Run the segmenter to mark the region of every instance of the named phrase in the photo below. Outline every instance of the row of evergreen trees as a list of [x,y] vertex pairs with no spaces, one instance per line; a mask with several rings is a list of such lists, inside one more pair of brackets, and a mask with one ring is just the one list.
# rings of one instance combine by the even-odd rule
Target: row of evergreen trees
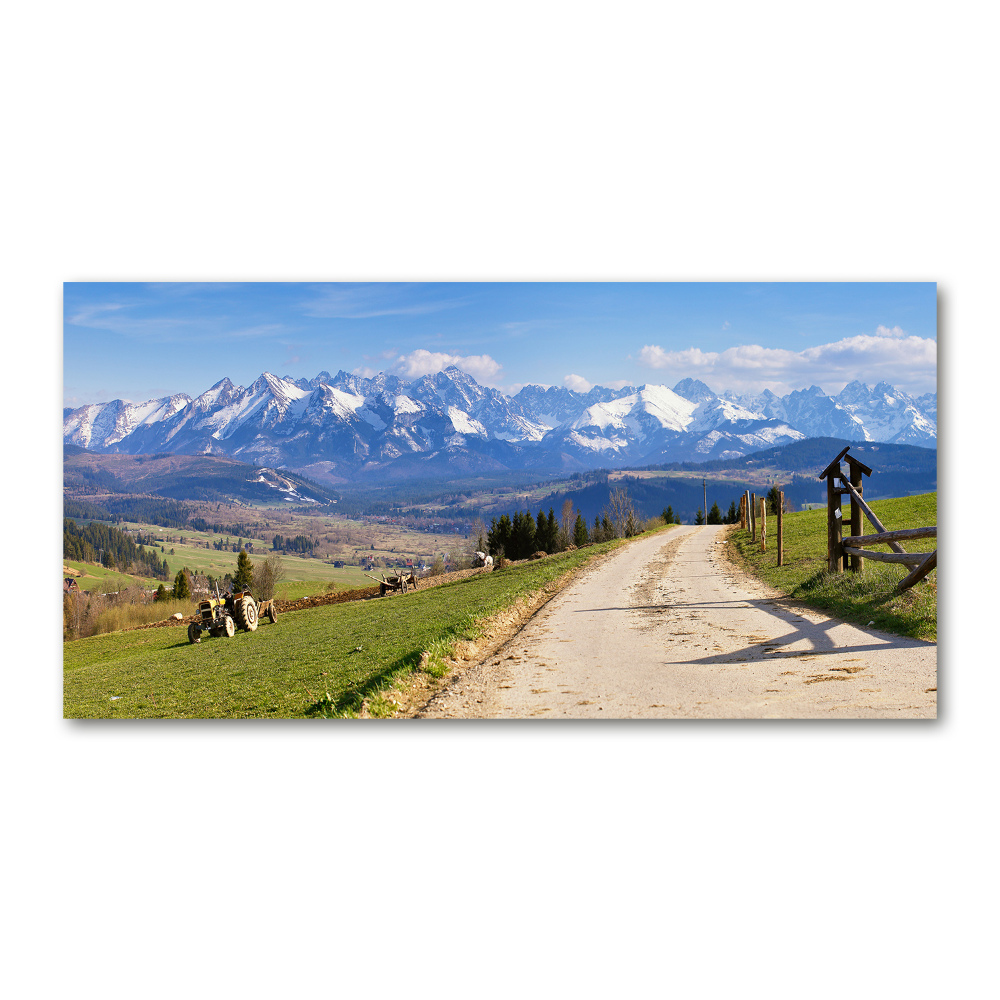
[[485,541],[488,552],[495,558],[502,556],[515,561],[525,559],[539,551],[551,554],[562,551],[572,545],[577,548],[619,537],[629,537],[640,532],[643,527],[629,504],[625,511],[616,518],[614,510],[605,510],[603,515],[595,515],[593,527],[589,527],[582,514],[577,509],[575,520],[572,519],[572,508],[564,511],[563,524],[559,524],[551,507],[547,516],[540,509],[534,518],[529,511],[517,511],[512,515],[504,514],[492,520]]
[[300,534],[293,538],[287,538],[277,533],[273,538],[272,543],[272,549],[279,552],[310,554],[314,548],[314,541],[306,536]]
[[[713,503],[708,515],[707,524],[734,524],[739,522],[739,513],[737,501],[732,501],[728,511],[724,516],[721,512],[717,503]],[[774,484],[765,496],[768,514],[776,515],[781,498],[778,486]],[[680,523],[680,518],[672,519],[673,515],[672,508],[668,506],[663,513],[663,517],[666,523]],[[703,511],[699,509],[696,515],[695,524],[700,525],[706,523]]]
[[492,520],[485,540],[488,552],[495,558],[502,556],[512,560],[526,559],[536,552],[541,551],[550,554],[564,550],[570,543],[578,547],[588,544],[591,540],[586,523],[579,511],[571,530],[568,518],[565,526],[561,526],[554,513],[554,508],[550,508],[547,517],[541,509],[535,517],[528,511],[516,511],[512,516],[506,513]]
[[182,503],[168,499],[125,496],[109,496],[101,498],[100,502],[83,501],[70,497],[64,498],[64,516],[70,518],[93,518],[118,522],[127,521],[148,523],[165,527],[182,529],[188,527],[188,507]]
[[[732,501],[729,510],[724,516],[717,503],[713,503],[708,515],[707,522],[702,509],[698,509],[696,515],[694,524],[699,525],[706,524],[723,524],[738,523],[739,517],[736,502]],[[681,523],[678,517],[675,523]],[[671,523],[668,519],[667,523]]]
[[138,543],[130,536],[111,526],[94,521],[80,527],[71,519],[64,519],[64,559],[93,563],[100,562],[104,567],[161,579],[169,579],[169,569],[165,558],[161,560],[151,537],[138,536]]

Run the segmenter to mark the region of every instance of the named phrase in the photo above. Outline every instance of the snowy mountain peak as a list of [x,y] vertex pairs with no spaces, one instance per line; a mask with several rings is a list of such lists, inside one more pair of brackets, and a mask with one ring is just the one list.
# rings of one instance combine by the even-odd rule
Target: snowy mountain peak
[[303,389],[292,379],[279,377],[265,370],[251,386],[249,391],[253,393],[269,392],[279,399],[297,399],[308,393]]
[[716,398],[716,394],[703,382],[689,377],[678,382],[673,388],[673,392],[690,401],[695,402],[699,402]]

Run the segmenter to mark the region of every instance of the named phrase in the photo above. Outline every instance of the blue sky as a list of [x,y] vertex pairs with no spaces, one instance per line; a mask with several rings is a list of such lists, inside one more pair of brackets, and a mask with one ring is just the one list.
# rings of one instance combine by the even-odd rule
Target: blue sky
[[563,385],[583,391],[593,385],[673,384],[687,376],[699,378],[715,390],[758,391],[766,387],[780,394],[815,384],[833,394],[856,376],[871,385],[883,379],[913,394],[936,391],[936,285],[932,283],[460,283],[67,283],[64,287],[64,406],[121,398],[136,402],[182,392],[194,397],[224,377],[247,386],[263,371],[303,378],[340,370],[369,375],[382,370],[413,378],[455,363],[483,383],[513,394],[524,384]]

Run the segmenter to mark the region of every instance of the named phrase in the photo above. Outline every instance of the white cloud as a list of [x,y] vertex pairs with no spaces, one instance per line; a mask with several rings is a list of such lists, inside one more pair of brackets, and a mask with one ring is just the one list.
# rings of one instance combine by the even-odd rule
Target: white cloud
[[564,377],[563,381],[566,387],[576,392],[585,393],[589,391],[592,387],[591,383],[581,376],[574,374],[570,374]]
[[874,335],[860,335],[798,351],[744,344],[721,352],[704,352],[697,347],[672,352],[655,345],[645,345],[639,353],[638,362],[647,368],[670,371],[667,382],[690,376],[702,379],[718,390],[758,391],[766,387],[780,394],[817,384],[827,392],[837,392],[848,382],[858,378],[871,386],[883,380],[913,394],[936,390],[937,370],[937,344],[935,340],[908,335],[898,327],[890,329],[880,325]]
[[697,348],[689,348],[682,351],[665,351],[657,345],[645,345],[639,353],[639,363],[645,367],[656,369],[680,366],[689,367],[705,367],[714,364],[719,355],[715,353],[706,353]]
[[492,385],[502,366],[488,355],[461,356],[440,352],[431,352],[424,349],[418,349],[406,355],[399,356],[391,368],[394,373],[404,378],[415,378],[441,371],[452,365],[456,366],[470,375],[482,384]]

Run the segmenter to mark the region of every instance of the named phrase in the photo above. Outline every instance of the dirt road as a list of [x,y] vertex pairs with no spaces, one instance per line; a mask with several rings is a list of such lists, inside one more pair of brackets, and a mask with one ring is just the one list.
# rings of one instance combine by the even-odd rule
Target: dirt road
[[456,677],[418,713],[421,717],[582,718],[936,718],[936,645],[850,625],[782,597],[732,567],[721,552],[725,526],[683,526],[631,544],[584,574],[548,603],[506,646]]

